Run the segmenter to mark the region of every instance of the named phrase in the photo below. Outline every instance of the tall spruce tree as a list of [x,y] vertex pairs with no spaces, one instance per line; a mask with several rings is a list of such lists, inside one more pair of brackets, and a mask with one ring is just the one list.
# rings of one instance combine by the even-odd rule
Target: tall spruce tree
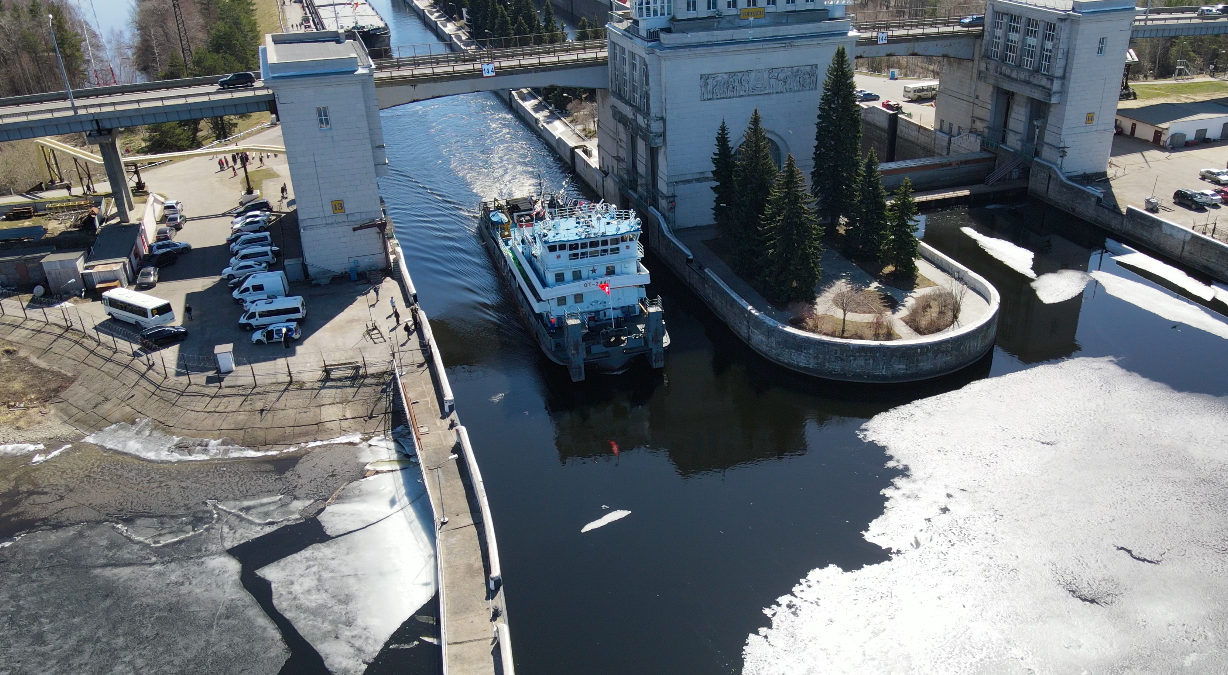
[[735,168],[735,196],[737,229],[738,233],[729,243],[735,266],[741,274],[750,274],[763,254],[764,232],[762,220],[766,204],[774,185],[777,169],[771,155],[770,144],[757,107],[753,112],[742,143],[737,150]]
[[887,218],[887,236],[883,248],[882,260],[895,268],[894,275],[898,278],[910,281],[915,280],[917,272],[916,260],[918,247],[918,241],[915,235],[916,227],[914,220],[917,214],[916,204],[912,196],[912,186],[910,180],[906,178],[896,192],[894,202],[888,207]]
[[764,214],[766,248],[759,278],[769,299],[776,302],[813,301],[814,287],[820,282],[822,246],[820,242],[823,230],[814,212],[811,198],[806,188],[803,175],[790,153],[783,168],[778,174]]
[[819,216],[836,225],[841,217],[851,218],[854,208],[858,165],[860,160],[861,124],[860,108],[855,95],[854,70],[844,48],[839,47],[829,65],[819,105],[814,154],[814,166],[811,176],[811,189],[817,201]]
[[714,185],[712,189],[715,194],[713,209],[713,217],[722,240],[730,247],[739,234],[736,228],[736,215],[735,158],[730,143],[727,124],[723,120],[716,137],[716,150],[712,157]]
[[590,25],[587,17],[581,17],[577,25],[575,41],[585,41],[590,39],[589,33]]
[[872,148],[861,169],[856,190],[855,218],[846,228],[847,241],[852,254],[860,258],[879,259],[886,237],[887,219],[886,196],[878,169],[878,157]]
[[546,33],[546,42],[551,44],[558,43],[563,41],[563,36],[558,32],[561,30],[557,22],[552,2],[549,0],[545,0],[543,11],[542,20],[543,31]]
[[494,28],[494,35],[491,37],[500,38],[506,38],[513,35],[513,30],[509,15],[502,5],[496,4]]

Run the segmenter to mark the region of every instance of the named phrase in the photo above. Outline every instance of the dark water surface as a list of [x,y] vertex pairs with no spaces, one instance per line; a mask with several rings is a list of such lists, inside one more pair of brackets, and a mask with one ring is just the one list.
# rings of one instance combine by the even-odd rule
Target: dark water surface
[[[816,567],[832,564],[848,569],[885,560],[886,552],[862,540],[861,531],[884,510],[882,491],[895,475],[882,448],[861,441],[855,432],[870,416],[911,400],[955,389],[976,378],[991,377],[1071,356],[1115,356],[1123,367],[1182,390],[1228,393],[1228,355],[1223,338],[1168,321],[1104,293],[1093,281],[1081,297],[1051,306],[1040,303],[1025,277],[986,254],[958,228],[968,226],[1035,251],[1037,274],[1064,268],[1103,270],[1157,287],[1103,256],[1104,232],[1035,205],[1010,209],[960,209],[930,215],[927,241],[969,265],[996,285],[1004,298],[997,349],[963,373],[923,385],[873,387],[814,381],[785,372],[753,354],[657,262],[649,258],[654,293],[664,298],[672,343],[662,372],[640,365],[627,373],[571,384],[564,369],[547,361],[532,342],[473,231],[479,199],[527,193],[541,181],[556,190],[567,174],[552,152],[493,95],[479,94],[422,102],[382,112],[392,174],[380,182],[421,299],[439,340],[460,413],[479,455],[497,526],[518,671],[523,674],[723,673],[740,671],[745,636],[770,623],[762,611]],[[394,46],[435,41],[400,0],[375,0],[392,27]],[[632,512],[624,519],[581,535],[581,527],[617,508]]]

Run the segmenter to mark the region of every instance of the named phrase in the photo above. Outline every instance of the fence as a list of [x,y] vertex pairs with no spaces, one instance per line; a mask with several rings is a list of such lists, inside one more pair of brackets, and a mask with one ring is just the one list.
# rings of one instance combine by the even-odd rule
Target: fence
[[[343,350],[298,354],[289,358],[247,358],[235,356],[235,370],[222,377],[218,372],[215,355],[179,351],[172,358],[165,349],[142,347],[139,332],[123,324],[82,312],[64,298],[49,296],[37,298],[0,289],[0,318],[16,319],[41,324],[89,347],[93,353],[128,366],[139,360],[143,370],[166,379],[183,378],[190,384],[249,388],[272,385],[294,385],[339,383],[374,378],[386,379],[392,375],[394,365],[392,352],[381,351]],[[400,358],[411,363],[425,356],[411,351],[400,351]]]

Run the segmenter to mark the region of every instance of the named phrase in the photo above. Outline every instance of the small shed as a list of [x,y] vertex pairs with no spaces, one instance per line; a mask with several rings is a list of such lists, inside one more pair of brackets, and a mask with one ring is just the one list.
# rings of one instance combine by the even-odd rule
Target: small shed
[[38,247],[40,248],[18,249],[6,253],[0,257],[0,285],[8,287],[21,287],[42,284],[46,283],[46,277],[39,263],[45,255],[54,251],[54,247]]
[[87,257],[87,263],[106,261],[114,261],[118,259],[126,259],[130,268],[135,269],[146,250],[142,236],[142,226],[138,224],[111,224],[103,227],[99,230],[96,240]]
[[82,250],[76,251],[62,251],[49,254],[42,258],[41,265],[46,278],[48,291],[54,295],[71,295],[79,293],[85,290],[83,273],[86,252]]
[[1228,140],[1228,107],[1212,101],[1183,103],[1162,103],[1133,107],[1119,107],[1116,116],[1116,124],[1124,134],[1171,148],[1213,140]]
[[82,274],[85,287],[89,290],[104,290],[117,287],[127,287],[131,282],[132,278],[128,260],[124,258],[107,260],[93,261],[87,264]]

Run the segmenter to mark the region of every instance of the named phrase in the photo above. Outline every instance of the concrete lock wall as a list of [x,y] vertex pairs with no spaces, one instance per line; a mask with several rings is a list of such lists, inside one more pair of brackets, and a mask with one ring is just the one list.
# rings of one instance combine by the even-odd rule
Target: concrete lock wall
[[913,189],[918,191],[957,187],[984,182],[985,178],[994,170],[996,156],[990,152],[980,151],[978,152],[885,163],[880,163],[879,168],[884,188],[890,192],[898,188],[907,177],[911,182]]
[[672,235],[660,214],[640,203],[636,207],[643,216],[652,251],[700,297],[730,329],[760,355],[782,366],[805,374],[836,380],[872,383],[897,383],[927,379],[956,371],[975,362],[994,346],[1000,302],[999,293],[983,278],[922,242],[920,248],[921,256],[945,271],[964,280],[973,291],[987,300],[990,310],[981,320],[951,332],[905,341],[879,342],[848,340],[809,333],[781,323],[762,313],[738,295],[709,270],[695,263],[688,249]]
[[896,127],[893,152],[890,129],[892,113],[878,106],[872,105],[862,105],[862,152],[866,153],[873,148],[881,161],[896,161],[929,157],[934,155],[935,143],[934,129],[922,125],[902,115],[897,115],[898,123]]
[[1165,220],[1135,207],[1128,207],[1125,214],[1106,204],[1096,191],[1076,184],[1065,178],[1057,168],[1046,162],[1037,159],[1033,164],[1029,184],[1029,194],[1081,219],[1091,222],[1129,240],[1147,247],[1175,261],[1228,282],[1228,245]]

